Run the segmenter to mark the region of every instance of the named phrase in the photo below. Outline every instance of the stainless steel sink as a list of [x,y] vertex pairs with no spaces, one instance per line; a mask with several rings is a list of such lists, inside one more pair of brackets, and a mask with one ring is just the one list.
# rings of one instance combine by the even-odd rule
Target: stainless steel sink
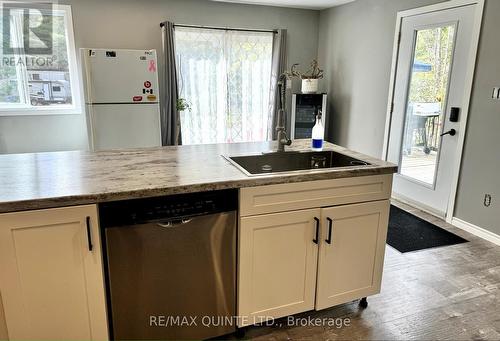
[[324,170],[343,167],[366,166],[371,165],[364,161],[356,159],[340,153],[332,151],[311,152],[303,152],[292,151],[288,152],[275,152],[250,155],[236,156],[223,156],[228,160],[246,174],[250,176],[274,173],[278,173],[293,172],[311,170]]

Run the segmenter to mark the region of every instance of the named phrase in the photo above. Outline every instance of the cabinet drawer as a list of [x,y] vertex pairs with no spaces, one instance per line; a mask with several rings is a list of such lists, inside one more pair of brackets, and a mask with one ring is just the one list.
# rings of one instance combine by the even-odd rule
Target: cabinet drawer
[[351,178],[346,178],[295,183],[263,186],[244,188],[240,189],[240,216],[247,216],[286,211],[362,202],[389,199],[391,194],[392,182],[392,174],[386,175],[366,176]]

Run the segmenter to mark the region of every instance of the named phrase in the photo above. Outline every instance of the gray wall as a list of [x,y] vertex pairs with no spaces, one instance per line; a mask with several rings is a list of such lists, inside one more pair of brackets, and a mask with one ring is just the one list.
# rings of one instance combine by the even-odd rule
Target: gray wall
[[[317,46],[319,11],[212,2],[205,0],[123,0],[119,1],[107,0],[61,0],[60,3],[72,5],[76,47],[150,49],[161,50],[161,34],[159,26],[160,21],[169,20],[176,23],[263,29],[284,28],[288,29],[289,62],[307,64],[317,55]],[[87,141],[84,115],[37,116],[14,117],[0,116],[0,153],[8,153],[63,150],[87,149]]]
[[[455,215],[461,219],[500,235],[500,101],[491,99],[491,94],[493,87],[500,86],[500,68],[499,64],[500,48],[500,40],[498,35],[500,31],[500,0],[487,0],[478,54],[478,60],[475,77],[465,144]],[[491,194],[493,198],[491,206],[487,208],[483,205],[485,193]]]
[[323,82],[330,96],[329,111],[333,118],[329,123],[328,137],[330,141],[376,157],[381,157],[382,150],[393,48],[396,15],[398,11],[438,2],[437,0],[359,0],[349,4],[321,11],[320,20],[318,59],[325,69],[326,78]]
[[[325,67],[327,76],[324,82],[327,90],[330,94],[330,111],[334,114],[329,126],[329,140],[339,144],[378,157],[382,155],[384,132],[395,26],[397,11],[423,6],[442,1],[436,0],[360,0],[346,5],[322,11],[320,15],[319,52],[319,60]],[[498,138],[500,129],[500,101],[490,100],[492,86],[500,86],[500,69],[498,65],[498,58],[500,51],[498,36],[500,29],[500,0],[487,0],[471,107],[461,176],[455,214],[458,218],[500,234],[500,179],[498,175],[500,167],[500,143]],[[493,205],[489,208],[483,207],[483,198],[485,193],[493,194]]]

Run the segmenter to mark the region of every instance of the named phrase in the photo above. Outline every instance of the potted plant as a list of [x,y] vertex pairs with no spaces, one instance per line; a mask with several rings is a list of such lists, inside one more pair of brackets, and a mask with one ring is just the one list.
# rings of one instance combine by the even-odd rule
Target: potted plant
[[191,106],[189,102],[186,99],[182,98],[178,98],[177,101],[176,106],[176,110],[179,112],[185,111],[186,110],[191,111]]
[[322,69],[320,69],[317,60],[311,60],[310,68],[304,73],[297,70],[296,69],[299,64],[295,64],[293,65],[290,73],[295,76],[299,76],[302,81],[301,92],[307,94],[311,93],[315,93],[318,91],[319,79],[322,79],[324,74]]

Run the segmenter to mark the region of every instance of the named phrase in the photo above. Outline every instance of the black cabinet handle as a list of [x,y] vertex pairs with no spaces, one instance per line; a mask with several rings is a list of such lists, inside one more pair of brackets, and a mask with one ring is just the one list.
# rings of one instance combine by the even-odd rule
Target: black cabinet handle
[[314,217],[315,222],[316,220],[316,225],[315,238],[313,240],[314,243],[317,244],[318,244],[319,240],[319,228],[320,220],[316,217]]
[[331,244],[332,240],[332,234],[333,220],[331,218],[327,217],[328,225],[328,236],[326,240],[325,241],[326,243]]
[[88,241],[88,247],[89,251],[91,251],[93,250],[93,246],[92,241],[91,234],[90,219],[92,219],[88,216],[87,215],[86,220],[87,235]]

